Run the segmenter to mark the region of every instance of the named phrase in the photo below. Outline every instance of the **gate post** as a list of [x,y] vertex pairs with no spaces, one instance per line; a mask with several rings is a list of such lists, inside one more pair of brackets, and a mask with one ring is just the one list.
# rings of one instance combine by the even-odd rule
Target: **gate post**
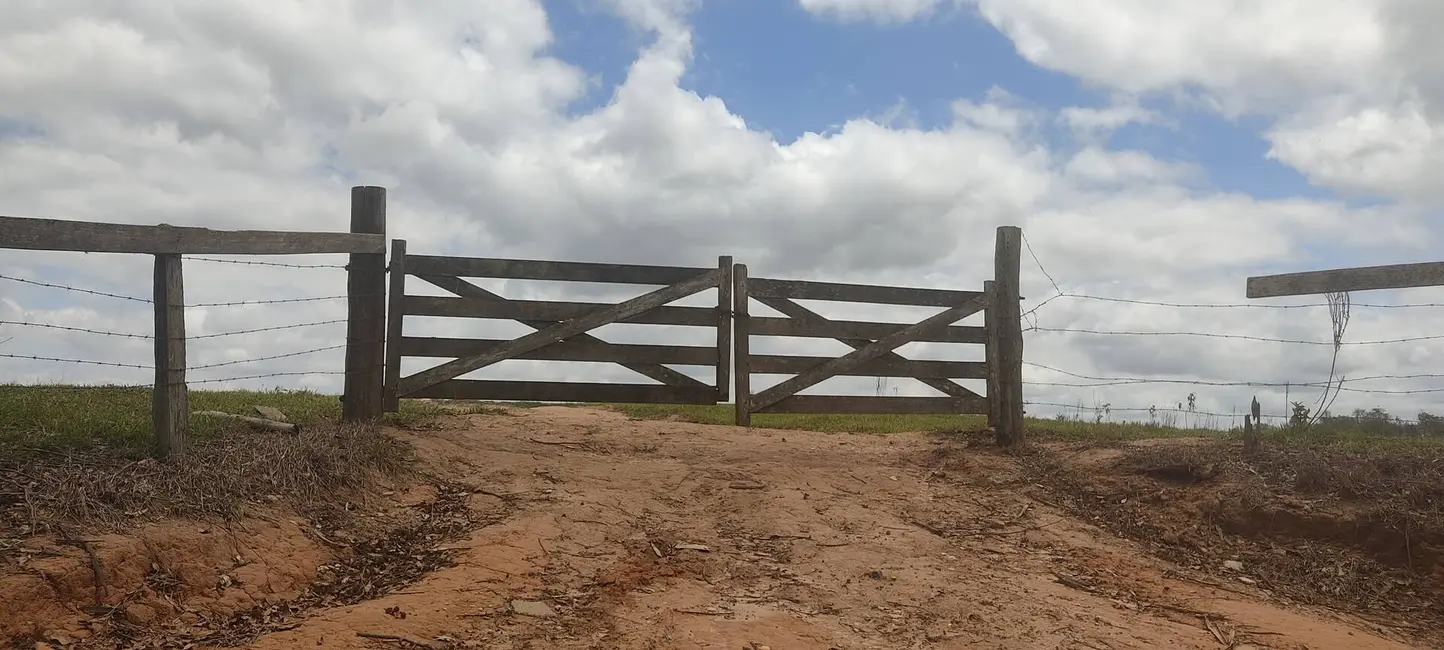
[[[386,296],[386,256],[384,252],[380,254],[350,254],[347,266],[348,313],[344,387],[342,399],[342,420],[346,422],[370,421],[381,416],[383,399]],[[357,186],[352,188],[351,205],[351,233],[384,234],[386,230],[386,189],[382,187]]]
[[382,411],[395,413],[399,410],[399,398],[398,385],[400,377],[401,348],[400,343],[403,331],[407,241],[402,239],[392,240],[391,256],[388,268],[389,282],[385,343],[385,373],[382,404]]
[[751,427],[750,342],[750,326],[748,280],[748,271],[745,264],[738,264],[733,267],[733,306],[735,383],[733,394],[735,409],[735,426]]
[[996,370],[992,371],[997,388],[995,435],[998,445],[1012,447],[1024,442],[1024,415],[1022,389],[1023,344],[1021,323],[1020,294],[1021,229],[1015,226],[1002,226],[997,229],[995,251],[994,303],[987,310],[993,315],[990,322],[997,335],[989,335],[991,341],[996,341]]

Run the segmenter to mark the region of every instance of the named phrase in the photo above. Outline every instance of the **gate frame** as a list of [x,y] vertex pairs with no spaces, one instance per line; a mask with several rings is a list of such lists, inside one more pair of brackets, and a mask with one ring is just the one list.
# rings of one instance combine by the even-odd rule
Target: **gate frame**
[[[715,404],[728,400],[730,390],[732,257],[721,256],[715,269],[580,262],[408,255],[406,240],[392,240],[384,410],[396,412],[401,397],[523,401]],[[458,376],[509,359],[614,362],[661,383],[643,384],[485,380],[461,380]],[[489,278],[664,286],[647,293],[613,304],[508,299],[464,279]],[[402,335],[406,316],[445,316],[518,321],[536,331],[508,340],[409,337]],[[614,322],[710,327],[717,331],[715,346],[614,344],[587,333]],[[402,356],[451,357],[443,364],[403,377],[399,368]],[[405,295],[405,279],[408,274],[451,293],[454,297]],[[716,385],[707,385],[664,364],[713,366],[717,373]],[[667,306],[672,302],[717,287],[717,307]]]

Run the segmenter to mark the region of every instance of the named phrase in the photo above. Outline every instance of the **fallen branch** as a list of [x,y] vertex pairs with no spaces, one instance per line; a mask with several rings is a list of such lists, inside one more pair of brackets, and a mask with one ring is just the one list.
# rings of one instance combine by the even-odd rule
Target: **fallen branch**
[[283,422],[257,417],[233,414],[216,411],[200,411],[193,414],[200,416],[215,417],[245,422],[258,428],[289,433],[297,433],[299,429],[298,424]]

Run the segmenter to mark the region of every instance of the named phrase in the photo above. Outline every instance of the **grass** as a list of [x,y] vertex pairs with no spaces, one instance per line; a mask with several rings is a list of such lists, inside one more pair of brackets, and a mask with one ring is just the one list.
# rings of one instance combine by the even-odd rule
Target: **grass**
[[[147,388],[59,385],[10,385],[0,385],[0,460],[18,460],[51,452],[106,449],[121,456],[137,457],[146,455],[154,448],[151,427],[151,391]],[[305,391],[217,391],[192,390],[189,397],[191,412],[208,410],[251,415],[253,405],[273,406],[302,426],[333,422],[341,415],[338,397]],[[439,404],[404,400],[399,413],[387,415],[389,421],[402,426],[445,413]],[[203,441],[246,426],[229,420],[192,416],[191,440]]]

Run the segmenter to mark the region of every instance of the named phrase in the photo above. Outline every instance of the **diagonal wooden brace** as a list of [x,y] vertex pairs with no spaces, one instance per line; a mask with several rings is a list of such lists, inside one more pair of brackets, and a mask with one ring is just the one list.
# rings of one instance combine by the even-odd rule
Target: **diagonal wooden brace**
[[[437,287],[462,297],[500,302],[505,302],[509,300],[456,276],[418,275],[419,278]],[[709,388],[707,384],[664,365],[645,363],[620,363],[623,367],[668,385],[701,388]],[[541,330],[554,325],[561,321],[541,320],[522,320],[521,323],[536,330]],[[589,334],[579,334],[574,339],[611,345],[605,341]]]
[[409,394],[426,387],[575,336],[610,323],[635,316],[718,285],[724,275],[722,269],[714,269],[695,277],[575,318],[560,322],[543,329],[510,341],[480,354],[459,358],[402,379],[398,386],[398,394]]
[[754,411],[763,409],[785,398],[849,369],[881,356],[932,331],[946,327],[952,323],[983,310],[986,304],[985,296],[979,296],[960,305],[949,308],[916,324],[906,327],[855,350],[848,354],[823,363],[763,391],[753,396],[750,405]]
[[[808,323],[826,322],[828,319],[787,298],[757,297],[753,298],[787,316]],[[977,393],[948,379],[938,378],[913,378],[949,396],[982,399]],[[836,340],[855,349],[860,349],[874,342],[868,339],[841,338]],[[907,360],[902,355],[889,351],[881,357],[896,360]]]

